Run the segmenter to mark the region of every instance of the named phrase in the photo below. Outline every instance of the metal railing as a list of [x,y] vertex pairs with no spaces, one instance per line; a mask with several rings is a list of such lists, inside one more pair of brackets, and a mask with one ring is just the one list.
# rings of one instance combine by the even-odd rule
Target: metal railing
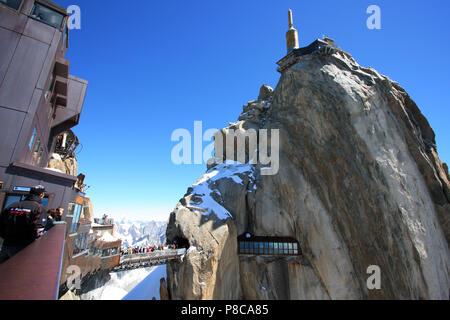
[[165,257],[176,257],[182,255],[186,253],[186,249],[171,249],[167,250],[160,250],[152,252],[123,255],[121,256],[120,263],[124,263],[128,261],[149,260],[154,259],[159,259]]

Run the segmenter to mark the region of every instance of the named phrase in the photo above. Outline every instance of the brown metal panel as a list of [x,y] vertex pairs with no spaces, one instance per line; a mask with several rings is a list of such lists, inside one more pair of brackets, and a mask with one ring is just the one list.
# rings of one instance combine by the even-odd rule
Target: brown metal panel
[[98,245],[101,246],[102,250],[105,249],[116,248],[121,246],[122,244],[122,240],[118,240],[113,242],[106,242],[99,240],[97,240]]
[[48,45],[27,37],[21,37],[11,63],[2,84],[0,88],[0,105],[19,110],[26,111],[28,108],[47,53],[48,49]]
[[11,161],[11,156],[15,148],[22,124],[25,118],[25,114],[20,112],[3,108],[0,107],[0,151],[0,165],[4,166],[8,166]]
[[55,300],[58,298],[59,284],[62,262],[64,245],[65,225],[58,225],[50,229],[48,233],[21,251],[12,258],[4,263],[0,265],[0,300]]
[[28,19],[23,34],[27,36],[50,45],[53,39],[56,29],[51,26],[48,25],[33,19]]
[[2,7],[0,7],[0,27],[1,27],[20,33],[22,33],[25,27],[28,18],[26,15],[20,14],[17,12],[8,8]]
[[60,40],[61,42],[61,37],[57,37],[58,32],[55,32],[54,36],[49,48],[45,62],[38,81],[37,88],[44,89],[42,90],[47,90],[48,85],[48,81],[52,72],[55,59],[55,56],[57,56],[57,51]]
[[[19,162],[31,164],[32,162],[32,153],[29,147],[30,140],[34,127],[34,114],[28,112],[25,116],[15,148],[14,152],[10,158],[10,162]],[[32,101],[30,105],[30,109],[36,110],[36,106],[39,100],[38,91],[37,93],[35,89],[35,93],[33,96]]]
[[88,84],[86,80],[80,79],[70,75],[68,85],[67,107],[65,108],[58,107],[56,111],[56,116],[53,122],[53,127],[56,127],[62,125],[66,122],[69,123],[64,128],[65,130],[69,129],[74,126],[78,123],[79,116],[82,110],[87,87]]
[[6,29],[0,28],[0,43],[2,44],[2,48],[0,51],[0,85],[1,85],[11,61],[15,50],[19,41],[20,35],[12,31]]
[[23,4],[22,5],[21,12],[26,15],[30,15],[34,4],[34,0],[24,0]]

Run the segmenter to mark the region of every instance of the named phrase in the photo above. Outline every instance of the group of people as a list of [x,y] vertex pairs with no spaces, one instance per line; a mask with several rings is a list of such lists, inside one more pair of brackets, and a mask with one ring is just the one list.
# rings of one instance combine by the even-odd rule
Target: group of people
[[54,226],[55,221],[61,221],[64,209],[60,207],[56,209],[46,210],[42,205],[42,200],[45,196],[45,188],[40,185],[30,188],[30,193],[24,200],[13,203],[3,210],[0,217],[0,236],[4,239],[0,254],[0,264],[7,260],[13,256],[40,237]]
[[154,245],[152,246],[142,246],[131,248],[121,248],[121,255],[128,255],[146,253],[154,252],[156,250],[173,249],[177,249],[176,245],[157,245],[159,246]]

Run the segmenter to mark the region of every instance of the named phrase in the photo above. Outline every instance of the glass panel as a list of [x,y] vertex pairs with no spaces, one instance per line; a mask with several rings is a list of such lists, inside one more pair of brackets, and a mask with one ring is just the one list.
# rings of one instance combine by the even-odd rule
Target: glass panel
[[8,207],[12,204],[14,203],[22,200],[22,197],[19,195],[8,195],[4,205],[3,209]]
[[298,254],[298,250],[296,249],[294,249],[294,254],[297,255]]
[[244,242],[240,242],[239,244],[240,248],[244,248],[245,244]]
[[292,243],[288,243],[288,248],[291,249],[292,249]]
[[77,230],[79,220],[82,206],[83,205],[77,204],[76,203],[75,208],[73,215],[71,230],[71,233],[75,233]]
[[31,17],[35,19],[48,24],[59,29],[61,26],[64,16],[61,14],[49,8],[36,3],[35,4],[33,10],[31,14]]
[[73,215],[75,207],[75,203],[69,203],[68,208],[68,215]]
[[277,249],[278,249],[278,244],[276,241],[274,244],[274,248]]
[[77,224],[79,221],[80,215],[82,206],[80,204],[76,204],[75,209],[74,215],[74,219],[73,222],[74,220]]
[[68,37],[68,27],[66,23],[66,26],[64,28],[63,41],[63,45],[64,43],[65,48],[68,48],[68,41],[67,43]]
[[293,243],[293,248],[296,249],[298,248],[298,244],[297,243]]
[[53,73],[52,73],[49,83],[45,96],[45,99],[48,101],[51,96],[52,92],[53,84],[54,80],[54,76]]
[[0,0],[0,4],[6,5],[7,6],[13,9],[18,10],[20,7],[22,0]]
[[29,147],[32,151],[33,149],[33,145],[36,137],[37,131],[37,130],[38,129],[34,128],[29,144]]

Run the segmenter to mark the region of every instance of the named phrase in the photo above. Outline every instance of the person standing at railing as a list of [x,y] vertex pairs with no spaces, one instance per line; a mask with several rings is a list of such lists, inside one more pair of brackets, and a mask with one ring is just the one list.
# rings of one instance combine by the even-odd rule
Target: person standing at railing
[[47,222],[44,229],[44,232],[46,232],[51,229],[54,225],[55,219],[57,215],[57,210],[55,209],[51,209],[47,211]]
[[42,235],[47,222],[47,214],[46,210],[42,208],[41,202],[45,195],[45,188],[39,185],[31,188],[30,193],[23,201],[16,202],[7,207],[2,213],[0,220],[0,235],[4,240],[2,248],[0,252],[0,263],[2,263],[16,254]]

